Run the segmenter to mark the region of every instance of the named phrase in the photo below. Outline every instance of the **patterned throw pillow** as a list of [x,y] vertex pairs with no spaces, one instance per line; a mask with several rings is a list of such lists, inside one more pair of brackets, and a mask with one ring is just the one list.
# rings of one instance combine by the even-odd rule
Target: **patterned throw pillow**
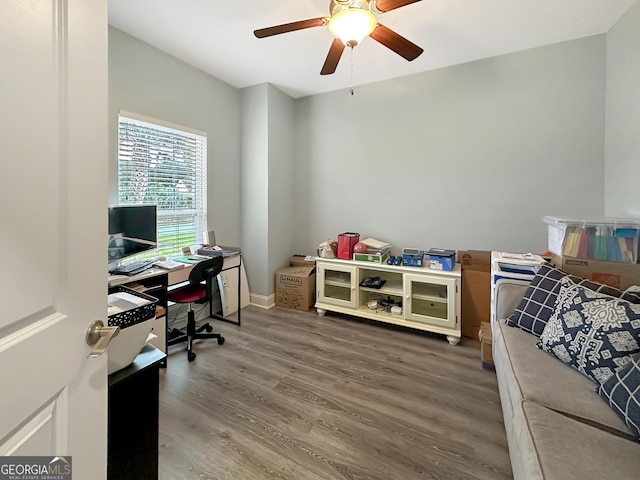
[[560,281],[568,276],[574,283],[582,285],[591,290],[615,297],[620,297],[634,303],[640,303],[640,295],[632,293],[625,293],[615,288],[571,275],[561,270],[546,264],[541,266],[537,273],[534,277],[514,312],[507,319],[507,325],[520,328],[539,337],[544,329],[554,310],[560,287]]
[[640,305],[636,304],[593,291],[566,278],[561,281],[561,286],[555,311],[549,320],[537,344],[538,347],[584,374],[597,383],[604,383],[619,368],[630,362],[630,355],[640,351]]
[[619,370],[597,389],[598,394],[603,398],[636,436],[640,437],[640,354],[631,355],[631,361]]

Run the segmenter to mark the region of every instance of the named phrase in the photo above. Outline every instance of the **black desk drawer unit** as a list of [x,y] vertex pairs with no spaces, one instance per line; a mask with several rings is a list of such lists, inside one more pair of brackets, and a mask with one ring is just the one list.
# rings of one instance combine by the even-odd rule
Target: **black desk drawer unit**
[[159,368],[166,356],[163,352],[150,345],[146,345],[131,365],[110,375],[109,381],[108,428],[108,480],[158,480],[158,430],[159,408]]

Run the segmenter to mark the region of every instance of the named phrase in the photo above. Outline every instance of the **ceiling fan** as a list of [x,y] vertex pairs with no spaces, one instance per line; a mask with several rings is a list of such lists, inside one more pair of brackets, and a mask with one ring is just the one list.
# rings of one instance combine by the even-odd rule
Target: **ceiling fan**
[[321,75],[326,75],[334,73],[344,50],[348,46],[352,48],[359,44],[367,35],[409,61],[415,60],[424,50],[392,30],[377,22],[375,14],[381,14],[419,1],[421,0],[330,0],[330,17],[320,17],[278,25],[266,28],[255,30],[254,35],[258,38],[263,38],[293,31],[322,26],[327,26],[334,38],[321,71]]

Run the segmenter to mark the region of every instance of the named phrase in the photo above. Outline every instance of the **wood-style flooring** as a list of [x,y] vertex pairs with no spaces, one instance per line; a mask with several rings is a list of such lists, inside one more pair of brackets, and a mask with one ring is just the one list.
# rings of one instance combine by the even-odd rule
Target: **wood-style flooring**
[[161,480],[256,479],[319,480],[508,479],[512,477],[495,373],[482,369],[478,341],[463,338],[459,345],[451,347],[443,336],[412,332],[327,312],[327,316],[279,308],[267,310],[251,307],[242,310],[242,327],[211,319],[214,330],[227,337],[223,346],[212,340],[197,341],[194,347],[198,357],[191,364],[186,359],[185,345],[170,347],[167,369],[160,369],[160,425],[159,474]]

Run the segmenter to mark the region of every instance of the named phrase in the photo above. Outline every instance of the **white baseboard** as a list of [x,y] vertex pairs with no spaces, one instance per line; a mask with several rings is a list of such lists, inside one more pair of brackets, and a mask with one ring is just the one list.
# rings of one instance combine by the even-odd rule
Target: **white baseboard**
[[275,293],[268,296],[261,295],[250,293],[250,304],[257,307],[265,309],[269,309],[275,307]]

